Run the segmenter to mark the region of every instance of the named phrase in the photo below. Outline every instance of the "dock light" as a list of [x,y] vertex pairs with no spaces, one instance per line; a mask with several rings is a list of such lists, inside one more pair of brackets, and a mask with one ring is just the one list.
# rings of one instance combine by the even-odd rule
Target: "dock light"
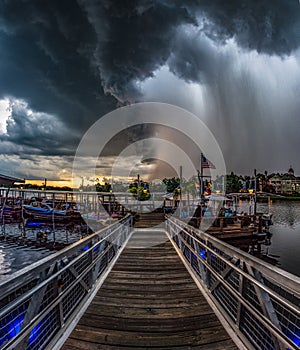
[[143,193],[146,194],[147,194],[148,190],[148,189],[145,184],[143,188]]
[[201,249],[199,253],[201,258],[205,260],[206,258],[206,250],[205,249]]
[[253,191],[253,189],[250,189],[248,190],[249,194],[253,194],[254,189]]

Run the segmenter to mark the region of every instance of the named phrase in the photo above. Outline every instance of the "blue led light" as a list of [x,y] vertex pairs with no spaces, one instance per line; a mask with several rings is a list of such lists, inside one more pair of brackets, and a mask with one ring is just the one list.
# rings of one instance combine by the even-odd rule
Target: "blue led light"
[[203,249],[199,251],[201,252],[199,253],[201,258],[204,259],[206,259],[206,251],[207,250]]
[[32,330],[29,337],[29,341],[30,343],[34,341],[38,337],[40,330],[40,324],[37,324]]
[[2,337],[0,339],[0,346],[7,341],[8,341],[15,337],[21,330],[22,324],[24,320],[24,315],[23,315],[16,317],[15,313],[8,316],[4,322],[8,325],[2,328],[2,332],[0,333],[4,333]]
[[[289,331],[288,331],[286,332],[285,332],[290,340],[292,340],[293,343],[297,346],[299,346],[300,344],[300,332],[296,333],[297,334],[294,334]],[[290,350],[290,348],[287,349]]]
[[9,339],[11,339],[17,335],[21,330],[21,328],[24,318],[23,314],[22,316],[21,316],[17,318],[12,322],[7,325]]

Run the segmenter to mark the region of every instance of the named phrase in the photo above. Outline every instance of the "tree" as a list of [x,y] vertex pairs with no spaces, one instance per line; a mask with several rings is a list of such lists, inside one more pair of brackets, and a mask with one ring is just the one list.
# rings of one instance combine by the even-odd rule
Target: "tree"
[[231,172],[231,174],[226,176],[226,193],[236,193],[240,191],[242,187],[239,176]]
[[96,182],[95,188],[97,192],[110,192],[112,188],[110,183],[109,182],[105,182],[104,185],[102,185],[98,182],[97,184]]
[[167,192],[172,193],[180,186],[180,179],[178,178],[172,177],[174,178],[168,178],[170,179],[165,178],[161,181],[166,185]]
[[129,184],[129,191],[133,196],[134,198],[139,200],[142,201],[149,200],[151,196],[149,189],[149,183],[141,180],[136,179],[136,180]]

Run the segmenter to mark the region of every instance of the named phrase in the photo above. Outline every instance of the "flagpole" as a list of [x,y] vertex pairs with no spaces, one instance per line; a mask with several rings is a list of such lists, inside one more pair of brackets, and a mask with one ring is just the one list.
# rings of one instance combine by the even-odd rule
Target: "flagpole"
[[202,218],[203,203],[203,184],[204,186],[203,181],[203,155],[201,151],[200,169],[200,180],[201,178],[200,185],[200,204],[201,208],[200,213],[200,217]]
[[203,154],[201,153],[200,169],[201,186],[200,189],[200,197],[202,201],[203,191]]
[[179,208],[179,216],[181,219],[182,215],[182,186],[183,178],[182,171],[183,173],[183,168],[184,167],[180,166],[180,195],[179,199],[180,197]]

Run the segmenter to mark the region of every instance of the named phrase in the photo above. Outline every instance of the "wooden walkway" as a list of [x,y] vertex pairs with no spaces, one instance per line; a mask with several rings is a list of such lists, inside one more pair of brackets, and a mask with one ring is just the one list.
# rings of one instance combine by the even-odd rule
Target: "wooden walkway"
[[134,234],[91,304],[62,348],[64,350],[71,350],[83,349],[87,350],[102,349],[207,349],[238,349],[217,318],[185,268],[182,262],[164,232],[143,230]]

